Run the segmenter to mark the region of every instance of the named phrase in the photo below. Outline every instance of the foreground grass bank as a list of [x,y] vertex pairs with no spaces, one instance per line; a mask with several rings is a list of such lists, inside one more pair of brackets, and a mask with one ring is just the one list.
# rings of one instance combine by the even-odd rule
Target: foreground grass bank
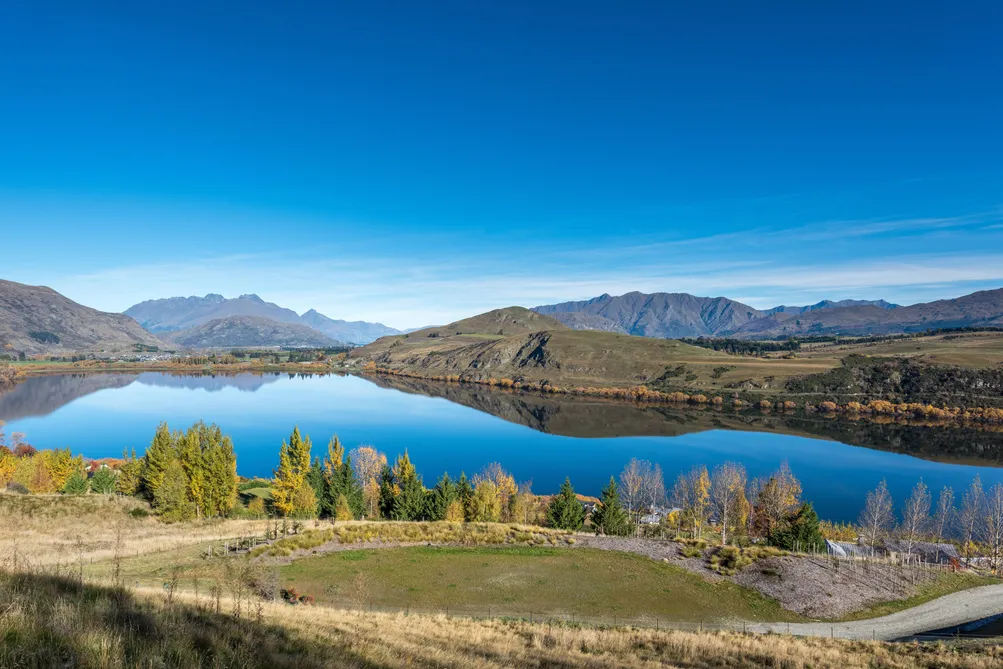
[[782,636],[567,627],[512,621],[488,621],[436,616],[354,613],[316,607],[256,603],[243,600],[142,591],[135,592],[83,585],[70,578],[0,572],[0,605],[6,613],[0,620],[0,666],[33,667],[73,666],[85,669],[136,666],[327,668],[394,667],[403,666],[490,669],[515,666],[571,669],[615,666],[630,669],[684,667],[688,669],[781,667],[796,669],[839,667],[851,669],[988,669],[1003,664],[1003,648],[995,645],[925,645],[794,638]]

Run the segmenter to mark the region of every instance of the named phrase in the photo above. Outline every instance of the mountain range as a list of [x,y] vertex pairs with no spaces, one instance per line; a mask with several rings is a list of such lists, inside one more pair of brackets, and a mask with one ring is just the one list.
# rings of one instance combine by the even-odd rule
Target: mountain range
[[[144,328],[154,334],[170,333],[189,329],[216,321],[239,317],[263,318],[283,324],[305,326],[328,337],[327,343],[318,345],[332,345],[338,342],[353,344],[366,344],[382,336],[401,333],[382,324],[359,321],[352,322],[332,319],[312,309],[300,315],[294,311],[264,300],[254,294],[247,294],[228,299],[218,294],[209,294],[203,297],[175,297],[145,301],[129,308],[124,313],[134,319]],[[231,324],[228,338],[232,341],[240,330],[246,331],[249,322],[243,321]],[[253,346],[249,341],[234,345],[243,346]],[[280,345],[292,346],[296,344],[284,343]],[[174,337],[170,337],[175,341],[181,341]],[[293,333],[287,329],[286,334]]]
[[660,293],[648,294],[633,292],[620,296],[603,295],[589,300],[534,307],[534,311],[551,316],[573,329],[615,332],[639,336],[669,338],[702,337],[728,337],[758,339],[812,335],[863,335],[921,331],[939,328],[1003,326],[1003,288],[946,300],[901,307],[883,300],[865,301],[854,300],[832,301],[828,300],[802,307],[783,306],[762,310],[722,297],[699,297],[682,293]]
[[[525,332],[562,328],[664,339],[695,337],[728,337],[754,339],[818,335],[861,335],[917,332],[940,328],[1003,326],[1003,288],[928,303],[900,306],[881,300],[825,300],[808,306],[780,306],[763,310],[723,297],[702,297],[681,293],[629,293],[620,296],[602,295],[593,299],[540,306],[514,317],[511,311],[498,319],[487,314],[439,327],[430,327],[411,332],[411,341],[450,337],[467,332],[475,320],[477,328],[469,333],[509,336],[515,326]],[[379,323],[336,321],[312,309],[301,315],[252,294],[229,299],[215,293],[200,297],[179,297],[141,302],[121,314],[103,312],[78,304],[49,288],[0,280],[0,350],[0,354],[63,354],[71,352],[130,352],[140,348],[278,346],[329,347],[341,342],[366,345],[388,335],[405,334]]]

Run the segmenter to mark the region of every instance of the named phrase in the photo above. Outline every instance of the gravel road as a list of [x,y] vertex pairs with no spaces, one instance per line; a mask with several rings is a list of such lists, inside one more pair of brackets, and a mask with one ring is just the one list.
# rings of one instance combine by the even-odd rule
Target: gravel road
[[989,585],[950,594],[909,609],[883,617],[843,623],[767,623],[749,625],[748,631],[786,633],[808,636],[835,637],[850,639],[867,639],[892,640],[959,625],[968,622],[1003,613],[1003,585]]

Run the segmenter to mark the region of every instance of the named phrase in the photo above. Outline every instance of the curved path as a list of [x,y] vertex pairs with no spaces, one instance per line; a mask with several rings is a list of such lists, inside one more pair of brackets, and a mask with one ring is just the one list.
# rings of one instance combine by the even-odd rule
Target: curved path
[[960,625],[1003,613],[1003,583],[975,588],[946,595],[909,609],[881,617],[849,622],[831,623],[761,623],[748,626],[748,631],[784,633],[806,636],[831,636],[849,639],[866,639],[893,640]]

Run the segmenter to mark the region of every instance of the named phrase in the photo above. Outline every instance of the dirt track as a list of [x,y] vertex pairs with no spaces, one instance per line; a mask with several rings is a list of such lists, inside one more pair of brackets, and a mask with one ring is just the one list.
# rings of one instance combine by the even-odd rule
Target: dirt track
[[866,639],[893,640],[954,626],[995,615],[1003,614],[1003,585],[989,585],[947,595],[910,609],[883,617],[843,623],[768,623],[749,625],[748,631],[786,633],[808,636],[831,636],[850,639]]

